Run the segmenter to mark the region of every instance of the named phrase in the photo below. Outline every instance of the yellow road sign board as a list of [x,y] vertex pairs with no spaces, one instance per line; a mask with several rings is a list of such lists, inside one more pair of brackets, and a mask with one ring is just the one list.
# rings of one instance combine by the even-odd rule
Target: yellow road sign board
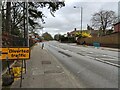
[[6,59],[7,56],[9,60],[13,60],[22,59],[29,59],[30,57],[30,48],[0,48],[0,59],[2,60]]

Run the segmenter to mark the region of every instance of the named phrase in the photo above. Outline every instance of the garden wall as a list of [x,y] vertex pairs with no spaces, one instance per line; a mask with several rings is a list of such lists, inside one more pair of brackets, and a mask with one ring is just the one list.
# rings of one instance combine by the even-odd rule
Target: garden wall
[[120,33],[115,33],[113,34],[99,37],[95,37],[87,38],[78,39],[78,43],[80,44],[81,43],[84,41],[85,41],[87,45],[93,45],[94,42],[99,42],[101,46],[109,47],[113,47],[116,48],[120,47],[120,39],[119,41],[120,37]]

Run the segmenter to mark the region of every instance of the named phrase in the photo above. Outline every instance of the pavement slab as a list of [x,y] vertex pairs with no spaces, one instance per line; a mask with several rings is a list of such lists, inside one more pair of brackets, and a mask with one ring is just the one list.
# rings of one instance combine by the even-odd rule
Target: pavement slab
[[[71,73],[64,67],[62,65],[57,59],[44,48],[45,49],[41,49],[41,48],[40,44],[35,45],[31,52],[31,56],[30,60],[27,61],[27,70],[26,74],[23,74],[22,87],[23,88],[78,88],[83,87],[83,86],[79,84],[79,80],[78,82]],[[18,80],[14,82],[10,87],[11,88],[19,88],[20,86],[20,80]]]

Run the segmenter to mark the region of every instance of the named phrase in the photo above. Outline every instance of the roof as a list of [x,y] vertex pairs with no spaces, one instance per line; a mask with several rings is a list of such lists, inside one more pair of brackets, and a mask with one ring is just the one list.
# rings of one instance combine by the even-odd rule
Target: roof
[[[100,31],[98,30],[82,30],[82,32],[86,32],[97,33]],[[74,34],[76,32],[81,32],[81,30],[76,30],[78,31],[71,31],[70,34]]]
[[119,22],[115,24],[114,25],[114,26],[118,24],[120,24],[120,22]]

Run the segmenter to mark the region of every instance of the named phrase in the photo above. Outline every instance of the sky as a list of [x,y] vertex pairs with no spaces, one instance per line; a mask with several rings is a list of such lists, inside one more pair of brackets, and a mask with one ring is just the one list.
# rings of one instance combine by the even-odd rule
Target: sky
[[[93,14],[100,11],[101,10],[110,10],[115,11],[116,15],[118,15],[118,1],[120,1],[120,0],[91,0],[87,1],[89,0],[65,0],[65,7],[60,8],[59,10],[54,13],[55,17],[54,17],[50,14],[48,9],[46,8],[41,9],[47,18],[44,18],[46,23],[41,25],[45,28],[43,28],[43,33],[48,32],[49,33],[53,36],[56,34],[66,34],[66,33],[74,30],[74,28],[80,29],[81,25],[80,20],[81,22],[81,16],[80,9],[81,11],[80,7],[84,8],[83,9],[83,12],[82,17],[83,15],[82,21],[82,25],[83,23],[82,28],[84,30],[86,30],[87,24],[90,25],[91,25],[91,21],[90,21],[92,17]],[[42,32],[42,30],[39,30],[39,34],[41,34]],[[75,5],[78,8],[74,8]],[[41,22],[40,20],[37,21]]]

